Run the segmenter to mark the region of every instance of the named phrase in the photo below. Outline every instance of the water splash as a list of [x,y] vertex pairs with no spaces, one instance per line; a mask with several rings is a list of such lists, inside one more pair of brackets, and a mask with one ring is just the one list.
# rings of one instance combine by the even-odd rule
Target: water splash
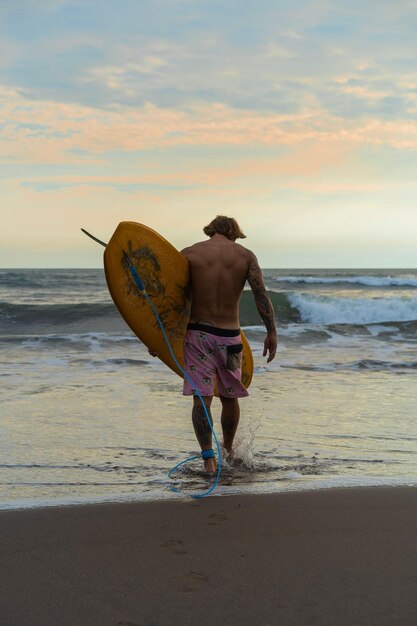
[[264,417],[262,412],[256,416],[249,416],[243,422],[241,419],[235,439],[233,449],[233,457],[231,460],[226,450],[222,446],[222,462],[224,465],[224,469],[229,471],[238,466],[247,470],[251,470],[255,469],[254,456],[255,440],[257,432]]

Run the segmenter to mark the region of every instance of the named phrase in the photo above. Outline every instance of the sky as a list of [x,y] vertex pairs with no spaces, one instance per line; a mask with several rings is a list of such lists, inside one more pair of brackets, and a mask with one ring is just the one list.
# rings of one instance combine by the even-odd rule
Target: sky
[[81,226],[107,241],[120,221],[133,220],[154,228],[180,249],[204,238],[202,228],[218,214],[236,217],[247,237],[243,243],[255,252],[262,267],[303,268],[337,267],[370,268],[417,267],[417,0],[352,0],[136,0],[0,0],[0,267],[102,267],[102,249],[80,233]]

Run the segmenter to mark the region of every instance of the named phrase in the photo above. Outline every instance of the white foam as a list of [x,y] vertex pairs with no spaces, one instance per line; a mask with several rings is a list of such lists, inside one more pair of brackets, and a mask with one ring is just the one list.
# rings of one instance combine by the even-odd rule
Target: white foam
[[249,468],[253,468],[254,448],[256,433],[260,426],[263,418],[259,415],[258,417],[252,418],[245,421],[241,421],[240,428],[236,436],[234,444],[234,452],[235,458],[240,459],[242,462],[244,467]]
[[163,490],[159,489],[140,493],[119,495],[101,496],[78,496],[63,498],[55,498],[23,499],[12,501],[8,501],[0,503],[0,510],[9,510],[24,509],[43,508],[82,505],[112,503],[121,503],[142,501],[171,500],[179,496],[169,489]]
[[354,277],[346,276],[325,277],[319,276],[292,276],[274,277],[275,282],[286,282],[292,284],[340,284],[342,283],[375,287],[410,287],[417,288],[417,278],[409,275],[401,278],[388,276],[384,277],[378,276],[368,276],[367,275]]
[[367,329],[370,334],[374,337],[376,337],[383,333],[394,333],[398,332],[398,328],[393,326],[388,326],[384,325],[384,326],[376,324],[372,324],[372,325],[367,326]]
[[[211,496],[256,495],[279,493],[316,491],[324,489],[329,489],[379,487],[417,487],[417,476],[410,476],[390,477],[382,476],[343,475],[322,477],[311,477],[301,476],[296,472],[287,472],[280,481],[275,481],[268,483],[229,485],[218,485]],[[11,510],[96,504],[158,501],[179,499],[185,501],[191,501],[191,493],[181,493],[171,490],[175,483],[166,481],[166,490],[161,489],[147,491],[141,493],[95,497],[90,496],[48,499],[22,499],[0,503],[0,510]],[[181,481],[176,480],[175,484],[178,488],[178,481],[187,484],[187,480]],[[197,488],[196,493],[200,493]]]
[[39,335],[29,335],[27,336],[21,335],[23,347],[34,348],[42,347],[43,344],[56,341],[67,342],[70,344],[82,343],[86,344],[87,348],[93,352],[99,352],[103,350],[103,343],[123,343],[127,342],[138,343],[137,337],[133,335],[110,335],[104,332],[92,332],[88,333],[67,333],[63,334],[55,333],[51,333]]
[[291,305],[299,309],[302,321],[319,324],[370,324],[380,322],[410,321],[417,320],[417,297],[411,298],[402,297],[382,298],[338,298],[305,294],[289,293],[288,297]]
[[296,478],[302,478],[302,474],[296,471],[288,471],[284,476],[283,478],[288,480]]
[[260,332],[266,332],[265,329],[266,328],[262,325],[250,325],[248,326],[244,326],[241,328],[245,331]]

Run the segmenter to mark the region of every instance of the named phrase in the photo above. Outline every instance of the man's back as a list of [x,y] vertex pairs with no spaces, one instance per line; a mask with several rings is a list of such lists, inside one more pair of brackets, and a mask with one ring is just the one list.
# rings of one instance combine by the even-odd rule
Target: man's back
[[193,298],[190,322],[196,322],[201,321],[208,322],[220,328],[239,328],[239,302],[247,277],[251,253],[242,246],[219,234],[215,234],[209,240],[197,243],[182,251],[184,255],[189,261]]

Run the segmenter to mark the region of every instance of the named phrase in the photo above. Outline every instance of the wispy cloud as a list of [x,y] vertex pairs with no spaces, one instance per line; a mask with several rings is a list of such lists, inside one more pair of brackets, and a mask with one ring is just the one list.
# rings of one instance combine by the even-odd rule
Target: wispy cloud
[[[2,44],[4,52],[0,80],[5,85],[22,89],[29,98],[90,105],[101,108],[123,105],[135,108],[151,103],[158,107],[176,108],[219,102],[231,108],[296,113],[310,102],[312,93],[323,109],[329,104],[332,113],[347,118],[356,114],[355,102],[342,99],[328,100],[327,91],[333,92],[336,77],[364,63],[367,68],[367,79],[374,80],[383,68],[389,80],[398,85],[405,72],[415,72],[412,2],[350,2],[310,1],[257,4],[249,0],[199,2],[156,0],[146,3],[124,0],[119,11],[114,11],[114,3],[107,0],[94,0],[81,4],[63,1],[39,3],[22,0],[18,7],[9,0],[4,0],[0,6]],[[364,91],[354,95],[366,103],[368,94]],[[402,101],[405,93],[397,90],[396,97]]]
[[199,105],[182,110],[162,108],[149,104],[136,110],[126,107],[119,107],[115,110],[105,110],[79,105],[55,103],[50,101],[29,101],[16,91],[3,89],[0,93],[1,104],[0,119],[3,128],[0,143],[0,159],[17,159],[22,161],[65,162],[73,161],[78,150],[95,155],[119,150],[133,151],[189,145],[208,146],[240,145],[291,146],[307,142],[313,142],[325,146],[340,142],[344,145],[367,144],[390,145],[397,148],[412,149],[417,147],[417,121],[404,119],[392,120],[369,118],[347,121],[318,108],[317,104],[306,110],[291,114],[262,113],[231,108],[221,104]]

